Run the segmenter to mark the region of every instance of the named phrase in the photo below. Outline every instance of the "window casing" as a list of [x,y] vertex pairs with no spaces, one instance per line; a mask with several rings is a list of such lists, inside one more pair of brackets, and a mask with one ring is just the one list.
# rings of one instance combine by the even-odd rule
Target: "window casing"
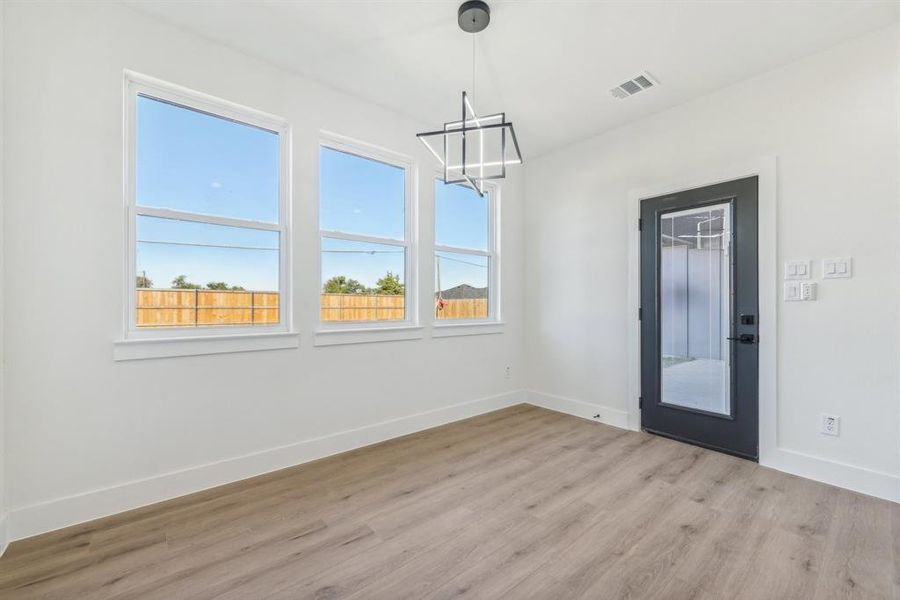
[[[500,278],[501,266],[499,248],[499,187],[489,183],[485,186],[484,204],[485,236],[483,242],[478,238],[469,241],[442,232],[449,229],[442,221],[442,211],[438,205],[451,199],[442,198],[442,188],[446,185],[440,176],[434,180],[435,203],[434,218],[435,239],[433,260],[435,272],[432,311],[435,327],[500,323]],[[468,307],[461,311],[450,311],[454,298],[443,297],[458,284],[467,284],[477,289],[482,281],[487,289],[486,310],[480,306]],[[476,193],[458,184],[450,184],[462,191],[470,192],[473,200],[477,199]],[[456,274],[448,274],[448,266],[456,270]],[[477,298],[465,300],[477,303]],[[478,221],[482,215],[473,215]],[[477,291],[472,296],[480,296]]]
[[[291,275],[290,156],[290,127],[284,119],[132,72],[126,72],[125,81],[125,242],[125,339],[182,338],[202,338],[248,334],[281,334],[292,331]],[[277,135],[277,159],[272,162],[276,169],[277,203],[270,209],[271,219],[253,219],[231,214],[226,210],[193,211],[165,206],[166,202],[146,202],[138,195],[138,169],[143,167],[137,164],[139,97]],[[254,299],[245,310],[241,298],[241,308],[224,310],[243,310],[252,315],[249,321],[243,317],[226,320],[237,324],[219,325],[195,316],[192,324],[186,324],[189,319],[175,319],[176,324],[141,326],[138,317],[138,276],[144,281],[151,278],[137,271],[138,245],[147,243],[164,244],[186,247],[217,247],[226,250],[277,252],[277,261],[271,261],[271,271],[277,270],[277,290],[268,290],[267,298]],[[176,241],[141,240],[138,236],[141,228],[154,222],[165,223],[184,230],[186,237]],[[231,240],[250,240],[229,242],[228,247],[206,242],[200,230],[226,232]],[[205,309],[195,300],[192,308],[196,314]],[[272,310],[273,296],[277,293],[277,310]],[[184,242],[195,234],[194,244]],[[201,286],[208,281],[194,281]]]
[[[416,171],[414,160],[394,152],[331,133],[323,133],[320,139],[319,158],[319,218],[320,224],[319,247],[319,321],[318,334],[373,331],[403,328],[418,328],[417,275],[418,260],[417,254]],[[323,165],[323,152],[337,152],[366,161],[402,170],[403,188],[402,210],[403,214],[402,226],[384,228],[394,234],[382,235],[354,232],[352,226],[342,227],[326,222],[326,210],[323,206]],[[376,305],[373,300],[372,308],[365,310],[343,310],[326,304],[325,280],[335,275],[344,275],[324,266],[330,252],[358,253],[363,257],[381,253],[403,253],[402,261],[393,264],[402,265],[403,300],[402,317],[396,307]],[[339,341],[325,342],[316,343],[345,343]],[[353,339],[350,344],[360,340]]]

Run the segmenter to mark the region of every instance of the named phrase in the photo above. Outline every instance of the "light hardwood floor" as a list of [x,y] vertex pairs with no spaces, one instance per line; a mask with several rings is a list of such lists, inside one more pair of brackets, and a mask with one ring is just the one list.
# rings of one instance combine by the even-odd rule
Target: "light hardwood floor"
[[256,600],[310,598],[395,599],[480,598],[657,598],[661,599],[900,598],[900,506],[768,469],[746,461],[645,434],[626,431],[523,405],[216,489],[14,543],[0,562],[0,598]]

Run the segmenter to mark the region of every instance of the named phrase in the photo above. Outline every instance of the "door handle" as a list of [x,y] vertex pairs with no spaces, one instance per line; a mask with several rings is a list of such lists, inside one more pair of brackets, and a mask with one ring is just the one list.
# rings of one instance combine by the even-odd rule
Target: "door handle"
[[741,334],[737,337],[731,337],[725,338],[732,341],[737,341],[743,344],[751,344],[755,343],[755,334]]

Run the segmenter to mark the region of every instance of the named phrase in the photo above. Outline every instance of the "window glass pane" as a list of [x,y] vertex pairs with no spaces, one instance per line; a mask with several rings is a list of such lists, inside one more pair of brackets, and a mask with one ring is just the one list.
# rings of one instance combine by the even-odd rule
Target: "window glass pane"
[[400,246],[359,242],[322,237],[322,270],[321,321],[370,321],[403,320],[405,316],[405,249]]
[[232,325],[263,325],[279,323],[279,232],[224,226],[144,216],[137,216],[136,264],[137,308],[136,322],[138,327],[158,327]]
[[435,252],[435,274],[436,282],[435,315],[437,319],[488,319],[489,309],[488,299],[489,295],[488,281],[489,277],[489,258],[484,256],[446,252]]
[[405,169],[328,148],[322,147],[320,153],[320,225],[323,230],[337,231],[399,240],[405,238]]
[[446,185],[442,180],[435,180],[435,244],[488,251],[488,195],[481,197],[470,188],[455,184]]
[[276,133],[147,97],[137,96],[135,166],[136,174],[136,201],[138,205],[211,215],[278,223],[279,213],[279,137]]

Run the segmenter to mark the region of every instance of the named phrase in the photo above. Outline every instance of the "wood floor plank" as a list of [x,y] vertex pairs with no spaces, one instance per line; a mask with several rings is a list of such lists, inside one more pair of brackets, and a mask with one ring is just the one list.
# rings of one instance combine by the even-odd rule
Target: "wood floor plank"
[[[588,598],[588,590],[611,569],[617,568],[619,562],[645,537],[653,531],[657,523],[666,522],[678,498],[672,491],[672,486],[661,481],[651,481],[639,493],[629,499],[628,504],[603,509],[602,517],[573,542],[567,551],[554,554],[529,578],[537,587],[545,586],[539,581],[542,575],[557,581],[556,588],[559,595],[549,597]],[[527,585],[527,579],[516,586],[520,593]]]
[[702,544],[703,536],[707,534],[715,517],[714,511],[687,498],[676,496],[671,508],[665,512],[663,524],[659,521],[651,522],[647,533],[638,541],[601,577],[595,580],[581,596],[585,598],[596,598],[605,596],[613,598],[661,598],[667,589],[671,589],[675,568],[693,545]]
[[461,573],[432,592],[422,596],[430,600],[438,600],[461,597],[478,598],[506,598],[508,592],[556,553],[565,551],[584,531],[602,518],[603,511],[587,503],[577,502],[565,507],[552,521],[544,521],[520,535],[513,536],[510,542],[496,552],[488,559]]
[[668,599],[871,598],[900,600],[900,505],[770,470],[750,462],[643,433],[629,432],[524,404],[273,473],[17,542],[0,561],[0,600],[295,599],[410,600],[456,598],[573,599],[664,598]]
[[894,600],[900,600],[900,504],[893,504],[891,507],[891,532],[893,547],[893,572]]
[[892,509],[890,503],[844,490],[839,490],[832,530],[830,531],[815,597],[819,599],[844,598],[889,598],[893,593],[893,566],[892,553],[894,545],[890,525]]

